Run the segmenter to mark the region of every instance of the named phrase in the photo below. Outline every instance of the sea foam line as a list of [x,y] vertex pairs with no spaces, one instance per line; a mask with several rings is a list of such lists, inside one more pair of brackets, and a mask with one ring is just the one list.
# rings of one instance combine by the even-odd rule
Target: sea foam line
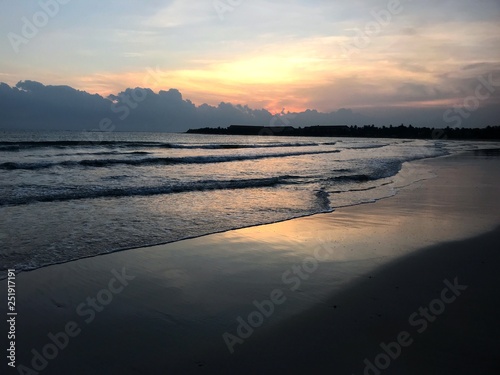
[[252,160],[298,156],[306,155],[327,154],[337,153],[342,152],[339,150],[333,150],[329,151],[297,152],[248,155],[201,156],[183,157],[155,157],[136,159],[97,159],[69,160],[58,162],[19,163],[11,162],[0,163],[0,169],[7,170],[19,170],[17,169],[32,170],[45,169],[57,166],[68,167],[106,167],[116,165],[128,165],[132,166],[155,165],[186,164],[208,164]]

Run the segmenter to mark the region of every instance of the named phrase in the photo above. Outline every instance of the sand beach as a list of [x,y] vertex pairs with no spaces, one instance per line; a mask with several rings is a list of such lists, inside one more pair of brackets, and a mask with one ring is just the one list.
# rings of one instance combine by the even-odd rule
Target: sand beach
[[[36,374],[452,374],[491,374],[500,368],[497,358],[500,329],[496,319],[500,302],[495,288],[500,283],[500,203],[498,196],[500,162],[497,151],[470,153],[406,163],[397,178],[402,179],[396,195],[373,203],[338,209],[334,212],[216,234],[158,246],[130,250],[47,267],[16,275],[16,369],[4,365],[4,373]],[[426,170],[427,178],[404,187],[404,175]],[[0,286],[5,292],[8,280],[1,280]]]

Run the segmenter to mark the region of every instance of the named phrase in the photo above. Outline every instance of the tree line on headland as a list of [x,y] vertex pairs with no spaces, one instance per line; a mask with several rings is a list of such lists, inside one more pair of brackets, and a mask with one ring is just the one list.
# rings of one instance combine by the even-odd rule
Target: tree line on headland
[[279,126],[261,126],[239,125],[232,125],[227,128],[209,128],[189,129],[186,133],[195,134],[241,135],[285,136],[326,137],[354,137],[377,138],[432,139],[445,139],[466,140],[470,139],[479,140],[500,140],[500,126],[490,126],[483,128],[435,128],[406,126],[402,123],[400,126],[376,127],[374,125],[356,126],[309,126],[305,127]]

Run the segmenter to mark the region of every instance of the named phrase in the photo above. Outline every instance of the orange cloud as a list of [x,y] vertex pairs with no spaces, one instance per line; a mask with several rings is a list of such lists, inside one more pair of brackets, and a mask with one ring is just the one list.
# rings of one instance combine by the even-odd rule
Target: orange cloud
[[[105,96],[132,87],[147,87],[156,92],[173,88],[180,90],[185,97],[198,105],[205,103],[216,105],[222,101],[249,105],[253,108],[265,108],[274,113],[279,112],[284,108],[291,111],[302,111],[309,108],[324,111],[332,111],[342,107],[359,108],[370,106],[443,106],[451,104],[454,99],[433,95],[435,86],[447,90],[446,74],[460,69],[467,60],[443,59],[441,48],[445,40],[448,49],[452,47],[458,50],[464,33],[436,27],[430,31],[420,31],[419,35],[410,34],[388,35],[373,41],[372,45],[349,58],[342,57],[339,46],[347,41],[345,36],[329,36],[282,40],[277,44],[266,44],[245,54],[220,56],[199,56],[185,61],[182,69],[150,68],[129,72],[100,72],[78,78],[69,78],[64,82],[77,88]],[[469,35],[466,43],[471,43],[476,39]],[[421,95],[418,91],[419,87],[423,87]]]

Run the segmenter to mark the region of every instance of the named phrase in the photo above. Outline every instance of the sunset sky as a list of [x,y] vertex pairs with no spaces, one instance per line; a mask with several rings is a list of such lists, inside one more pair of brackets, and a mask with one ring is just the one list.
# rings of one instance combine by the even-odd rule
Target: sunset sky
[[[363,111],[372,108],[394,108],[449,107],[462,104],[468,95],[473,95],[480,76],[500,82],[500,2],[496,0],[401,0],[295,1],[233,0],[150,1],[88,0],[54,0],[28,1],[6,0],[1,2],[0,81],[12,86],[21,80],[35,80],[48,85],[69,85],[78,89],[107,96],[129,87],[148,87],[156,91],[175,88],[196,104],[226,102],[246,104],[253,108],[265,108],[272,112],[314,109],[326,112],[346,108]],[[26,20],[42,25],[34,32],[24,24]],[[500,96],[496,92],[480,103],[486,105]],[[43,3],[53,4],[44,11]]]

